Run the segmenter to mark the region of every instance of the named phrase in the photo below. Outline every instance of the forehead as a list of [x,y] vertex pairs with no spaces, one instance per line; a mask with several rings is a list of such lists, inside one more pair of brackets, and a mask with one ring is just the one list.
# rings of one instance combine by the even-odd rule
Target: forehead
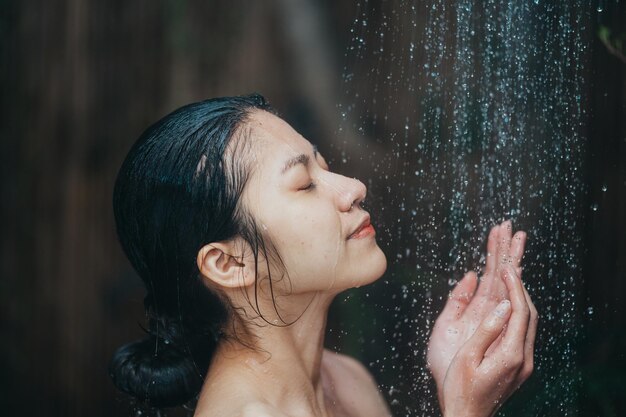
[[281,175],[282,167],[288,159],[301,154],[311,155],[313,151],[311,143],[294,130],[289,124],[280,118],[268,112],[260,110],[255,110],[248,116],[245,128],[248,132],[247,137],[252,144],[251,151],[248,155],[251,171],[243,197],[243,202],[255,216],[266,222],[273,215],[266,213],[266,208],[272,206],[270,202],[274,200],[281,192],[280,184],[284,181],[285,176]]
[[250,139],[254,142],[253,163],[255,166],[255,171],[264,171],[264,175],[280,175],[283,165],[287,159],[302,154],[311,155],[313,152],[313,145],[282,119],[266,111],[255,111],[249,116],[246,127],[250,130]]

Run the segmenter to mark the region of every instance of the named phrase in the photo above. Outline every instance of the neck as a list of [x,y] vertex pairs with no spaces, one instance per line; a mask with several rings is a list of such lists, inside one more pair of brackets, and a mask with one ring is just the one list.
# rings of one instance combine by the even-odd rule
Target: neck
[[[261,319],[246,325],[244,334],[250,335],[242,345],[235,338],[219,345],[211,367],[211,374],[220,369],[228,370],[237,374],[237,381],[249,381],[260,399],[284,410],[291,408],[294,415],[303,414],[326,415],[321,377],[321,364],[323,353],[328,309],[333,297],[324,293],[298,295],[299,300],[290,298],[292,306],[299,306],[297,316],[284,320],[291,325],[283,325],[282,321],[268,318],[269,324]],[[237,326],[229,326],[237,331]],[[302,309],[308,305],[303,314]]]

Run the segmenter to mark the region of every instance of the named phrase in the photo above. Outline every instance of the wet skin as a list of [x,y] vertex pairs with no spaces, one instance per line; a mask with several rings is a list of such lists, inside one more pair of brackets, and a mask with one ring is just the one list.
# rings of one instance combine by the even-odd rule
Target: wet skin
[[[367,228],[356,236],[351,235],[369,216],[360,206],[368,191],[360,181],[330,171],[324,159],[311,144],[281,119],[264,111],[255,111],[246,124],[253,149],[243,157],[250,158],[252,174],[242,196],[242,203],[262,227],[264,233],[275,245],[284,263],[284,270],[271,259],[260,259],[257,281],[252,253],[242,239],[207,244],[198,253],[197,264],[207,286],[221,292],[244,320],[233,320],[230,326],[248,346],[233,340],[222,340],[213,358],[196,409],[195,416],[388,416],[390,412],[368,370],[354,359],[324,349],[327,311],[334,297],[343,290],[368,284],[382,276],[387,266],[386,258],[377,244],[375,230]],[[519,278],[504,267],[489,275],[491,284],[480,286],[475,297],[466,296],[470,307],[460,305],[457,296],[451,298],[432,336],[431,347],[446,347],[445,354],[431,361],[431,369],[440,389],[440,402],[448,415],[458,409],[472,412],[464,415],[488,416],[491,410],[485,410],[463,397],[470,386],[490,392],[475,396],[477,401],[495,395],[505,396],[517,380],[503,384],[499,392],[491,375],[480,376],[475,357],[464,354],[464,347],[484,356],[488,347],[498,355],[505,349],[518,349],[519,335],[533,348],[527,333],[532,331],[529,318],[522,326],[523,308],[531,310]],[[491,302],[470,303],[485,295],[488,299],[511,298],[510,307],[494,316]],[[452,325],[457,326],[462,336],[452,345],[446,332],[440,330]],[[465,279],[459,284],[457,293],[474,292],[470,279]],[[459,321],[454,312],[463,307],[472,318]],[[515,254],[521,259],[524,242]],[[509,329],[502,339],[503,327],[508,323]],[[508,273],[509,281],[501,280]]]

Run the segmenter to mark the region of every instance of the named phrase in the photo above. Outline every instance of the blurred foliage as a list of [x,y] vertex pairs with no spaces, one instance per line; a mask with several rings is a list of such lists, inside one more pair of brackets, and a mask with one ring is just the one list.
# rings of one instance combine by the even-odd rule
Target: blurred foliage
[[618,34],[613,34],[610,28],[600,24],[597,33],[598,36],[609,52],[618,58],[624,63],[626,64],[626,32]]

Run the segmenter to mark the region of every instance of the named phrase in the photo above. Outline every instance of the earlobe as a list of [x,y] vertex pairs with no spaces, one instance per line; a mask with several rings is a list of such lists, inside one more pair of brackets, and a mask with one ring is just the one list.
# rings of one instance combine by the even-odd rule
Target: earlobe
[[198,251],[197,258],[197,265],[202,277],[221,287],[229,288],[244,287],[252,284],[246,272],[242,257],[234,255],[235,248],[232,242],[214,242],[204,246]]

